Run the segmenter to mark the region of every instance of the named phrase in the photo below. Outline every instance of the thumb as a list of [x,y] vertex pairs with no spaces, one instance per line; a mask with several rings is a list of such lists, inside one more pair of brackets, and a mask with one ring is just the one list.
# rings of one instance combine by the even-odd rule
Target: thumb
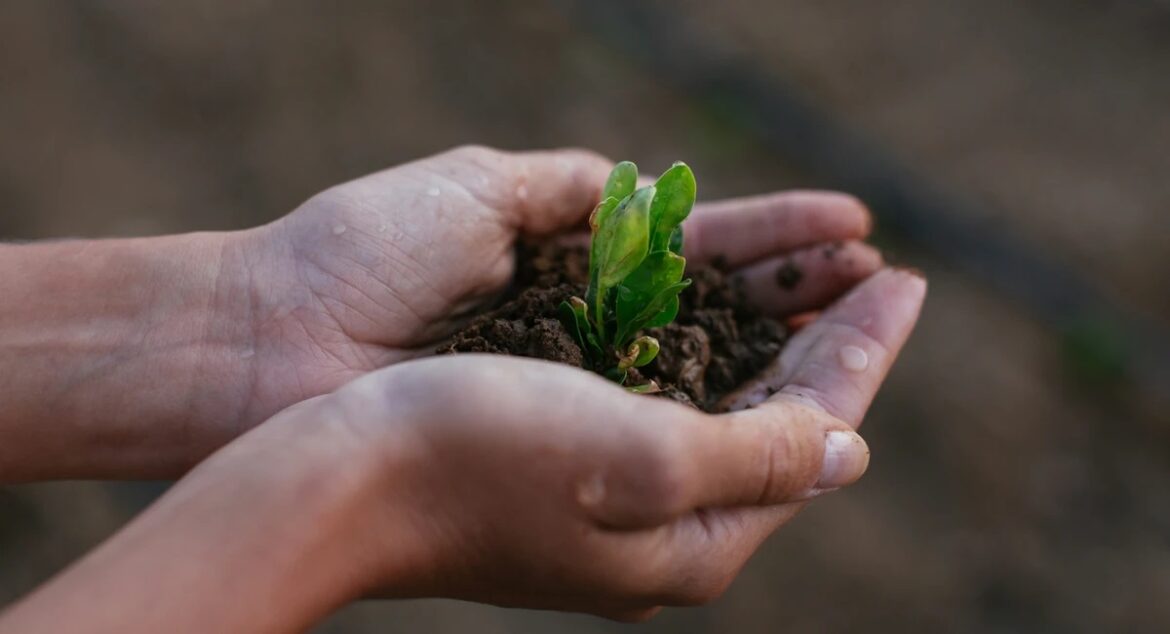
[[691,501],[693,507],[766,506],[805,499],[851,484],[861,477],[868,466],[869,450],[865,441],[843,422],[827,414],[797,405],[770,409],[749,410],[722,417],[705,425],[695,425],[686,430],[694,469],[703,475]]
[[763,507],[807,499],[855,482],[866,471],[870,452],[864,440],[845,423],[829,415],[797,404],[779,403],[771,407],[747,410],[717,417],[705,416],[672,417],[671,425],[658,425],[649,435],[656,438],[657,454],[655,461],[619,460],[604,488],[608,494],[591,509],[596,518],[607,525],[628,528],[659,525],[702,508]]

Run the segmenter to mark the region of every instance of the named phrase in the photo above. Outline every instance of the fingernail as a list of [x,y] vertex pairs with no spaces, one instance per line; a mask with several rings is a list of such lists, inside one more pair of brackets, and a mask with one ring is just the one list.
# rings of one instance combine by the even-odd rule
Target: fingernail
[[826,433],[821,474],[817,484],[819,490],[835,489],[855,482],[866,470],[869,460],[869,449],[864,440],[858,435],[850,431],[834,430]]

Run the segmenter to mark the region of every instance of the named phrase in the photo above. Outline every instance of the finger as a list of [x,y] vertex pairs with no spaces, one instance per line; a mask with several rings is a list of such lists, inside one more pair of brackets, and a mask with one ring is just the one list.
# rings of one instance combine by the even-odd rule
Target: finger
[[844,423],[821,412],[801,407],[740,412],[722,417],[717,424],[707,424],[687,431],[693,470],[699,474],[687,503],[687,510],[712,507],[765,506],[811,498],[823,492],[851,484],[862,476],[869,463],[869,451],[865,441]]
[[784,257],[769,259],[747,267],[733,274],[733,280],[738,281],[745,292],[747,300],[758,310],[766,314],[782,317],[823,307],[882,267],[883,259],[879,250],[861,242],[851,241],[803,249]]
[[816,321],[820,315],[820,311],[814,311],[816,310],[794,314],[788,317],[784,322],[792,335],[797,332]]
[[868,234],[872,225],[870,213],[862,203],[852,196],[834,192],[794,191],[697,204],[684,226],[686,256],[698,262],[725,262],[729,266],[739,266],[795,249],[825,242],[862,239]]
[[506,215],[516,228],[527,234],[545,235],[583,222],[597,203],[606,178],[614,166],[611,161],[589,150],[567,149],[524,152],[506,152],[473,146],[453,151],[455,158],[476,167],[479,173],[460,179],[480,198]]
[[741,413],[722,417],[673,417],[667,426],[649,417],[642,423],[646,436],[631,433],[626,441],[631,450],[617,452],[608,470],[578,489],[578,499],[597,522],[607,527],[627,530],[665,524],[698,508],[740,506],[769,506],[782,502],[806,499],[856,481],[865,472],[869,453],[865,442],[846,425],[826,414],[802,406]]
[[798,332],[785,347],[776,363],[764,371],[759,379],[730,397],[724,404],[731,409],[747,407],[766,401],[780,405],[798,403],[818,409],[857,427],[916,322],[926,293],[926,281],[920,274],[904,270],[886,269],[868,279],[824,312],[821,317]]

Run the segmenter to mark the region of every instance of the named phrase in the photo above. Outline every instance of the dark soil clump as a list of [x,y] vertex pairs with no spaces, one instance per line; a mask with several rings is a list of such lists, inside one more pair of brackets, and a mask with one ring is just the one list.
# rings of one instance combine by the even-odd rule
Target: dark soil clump
[[[628,384],[653,380],[663,388],[658,394],[711,412],[722,397],[760,372],[777,356],[788,334],[783,325],[748,308],[740,292],[717,268],[700,266],[687,271],[694,283],[680,295],[680,312],[674,324],[646,331],[660,341],[661,351],[652,363],[631,373]],[[439,349],[438,353],[485,352],[547,359],[580,367],[583,363],[582,351],[558,319],[558,305],[571,296],[583,297],[588,275],[588,256],[584,247],[564,247],[548,243],[520,248],[515,284],[497,308],[475,320]]]

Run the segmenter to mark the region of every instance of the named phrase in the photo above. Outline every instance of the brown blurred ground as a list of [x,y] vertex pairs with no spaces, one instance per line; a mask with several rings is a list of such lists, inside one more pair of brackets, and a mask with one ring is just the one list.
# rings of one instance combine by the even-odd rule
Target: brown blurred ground
[[[658,170],[677,157],[692,163],[707,197],[802,185],[800,156],[779,157],[714,120],[545,2],[203,2],[195,6],[132,2],[24,2],[0,0],[0,239],[125,235],[244,227],[274,219],[329,184],[456,144],[478,142],[513,148],[578,144]],[[896,242],[898,256],[928,270],[932,286],[924,320],[864,428],[875,452],[871,472],[858,487],[818,503],[768,543],[725,597],[710,608],[668,611],[645,630],[682,632],[863,631],[1166,631],[1170,625],[1170,446],[1165,412],[1139,420],[1122,401],[1125,391],[1075,378],[1061,341],[1022,310],[910,243]],[[736,1],[663,3],[723,45],[734,46],[935,184],[986,206],[983,220],[992,230],[1018,236],[1102,286],[1120,304],[1170,326],[1170,178],[1170,8],[1154,0],[1121,2],[979,0],[805,3]],[[0,603],[16,598],[118,528],[152,493],[140,485],[67,483],[0,489]],[[359,604],[332,618],[321,631],[611,631],[619,627],[593,619],[431,601]]]

